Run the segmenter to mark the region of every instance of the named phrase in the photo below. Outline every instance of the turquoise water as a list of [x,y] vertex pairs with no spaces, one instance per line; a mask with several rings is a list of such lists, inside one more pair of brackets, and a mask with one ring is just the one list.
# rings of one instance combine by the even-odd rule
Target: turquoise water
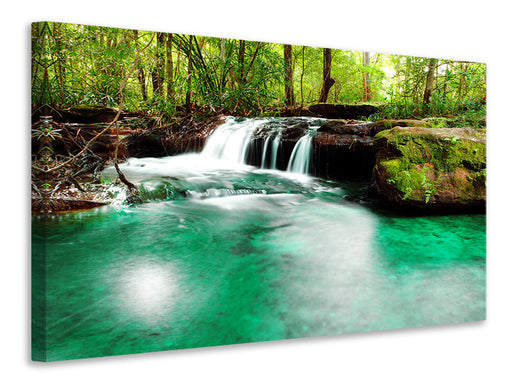
[[187,155],[163,159],[132,159],[121,168],[131,180],[143,186],[145,203],[129,206],[120,203],[87,211],[33,218],[33,259],[46,267],[36,273],[34,287],[40,287],[41,276],[46,275],[46,322],[35,323],[36,339],[46,331],[47,361],[60,360],[348,333],[483,320],[485,316],[486,279],[485,274],[485,215],[464,215],[408,217],[378,212],[344,198],[353,185],[328,182],[282,172],[263,171],[244,166],[229,169],[221,164],[201,164],[200,157]]

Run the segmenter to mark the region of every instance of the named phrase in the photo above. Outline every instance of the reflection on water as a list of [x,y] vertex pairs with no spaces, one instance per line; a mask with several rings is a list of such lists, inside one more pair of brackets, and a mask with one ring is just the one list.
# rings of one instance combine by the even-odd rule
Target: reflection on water
[[[485,318],[485,215],[468,215],[409,218],[384,216],[343,199],[348,186],[275,171],[269,172],[248,167],[219,168],[193,155],[162,159],[132,159],[122,171],[146,187],[146,203],[135,206],[117,205],[45,219],[33,217],[35,258],[44,241],[39,229],[44,227],[47,235],[46,246],[48,360],[56,360],[249,342],[481,320]],[[196,162],[194,166],[185,167],[187,158]]]
[[149,322],[153,322],[171,311],[173,306],[174,301],[178,298],[179,294],[178,274],[171,264],[161,265],[146,263],[124,268],[121,278],[118,284],[119,293],[126,310],[131,312]]

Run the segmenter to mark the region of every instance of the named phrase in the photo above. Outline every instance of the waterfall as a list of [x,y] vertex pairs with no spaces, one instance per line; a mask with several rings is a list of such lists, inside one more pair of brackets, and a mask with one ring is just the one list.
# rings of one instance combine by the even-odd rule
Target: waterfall
[[271,138],[271,135],[270,135],[266,137],[264,144],[262,158],[261,164],[261,168],[264,169],[265,167],[265,162],[268,145],[269,142]]
[[243,122],[238,122],[234,119],[230,118],[223,124],[217,128],[207,140],[204,148],[201,154],[202,156],[217,159],[239,164],[244,163],[246,154],[252,135],[256,128],[267,121],[263,119],[259,120],[250,119]]
[[[238,120],[230,117],[225,123],[216,128],[206,142],[203,150],[200,156],[209,159],[223,160],[230,163],[241,164],[245,163],[251,141],[256,130],[264,124],[275,120],[265,119],[254,119]],[[308,173],[311,154],[312,142],[312,136],[309,130],[305,135],[298,140],[294,147],[288,163],[287,171],[307,175]],[[263,144],[261,162],[258,158],[258,164],[262,168],[277,169],[277,159],[280,154],[279,150],[281,146],[282,134],[285,126],[274,127],[267,131]]]
[[287,171],[290,172],[304,174],[308,174],[311,152],[311,146],[312,138],[308,132],[306,135],[300,138],[295,145],[293,150],[287,167]]
[[276,169],[278,149],[279,149],[281,136],[281,132],[279,132],[277,136],[274,139],[272,143],[272,153],[270,169]]
[[[261,165],[262,170],[267,168],[275,170],[276,169],[278,149],[279,149],[281,136],[281,131],[276,132],[274,129],[265,139],[263,147],[263,151]],[[267,160],[268,155],[267,155],[269,147],[270,142],[272,142],[271,147],[271,151],[270,158],[271,159]],[[269,164],[269,166],[266,165]]]

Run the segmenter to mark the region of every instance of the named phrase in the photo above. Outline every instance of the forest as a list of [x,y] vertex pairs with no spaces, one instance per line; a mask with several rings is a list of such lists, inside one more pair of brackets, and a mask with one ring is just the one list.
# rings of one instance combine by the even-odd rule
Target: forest
[[[224,113],[240,116],[278,116],[290,110],[295,114],[315,103],[355,104],[360,103],[373,103],[382,106],[379,113],[371,118],[417,118],[429,116],[458,118],[469,125],[482,126],[485,115],[486,87],[486,64],[449,60],[280,44],[168,33],[161,33],[94,26],[44,22],[32,24],[32,94],[33,112],[44,106],[61,109],[79,105],[95,105],[118,108],[123,97],[123,109],[154,116],[163,124],[176,116],[191,113],[205,114]],[[119,87],[126,80],[122,92]]]

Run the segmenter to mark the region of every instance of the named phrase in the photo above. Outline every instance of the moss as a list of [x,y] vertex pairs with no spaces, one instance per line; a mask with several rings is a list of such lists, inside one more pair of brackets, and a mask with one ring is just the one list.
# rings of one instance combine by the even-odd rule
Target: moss
[[434,117],[432,118],[427,118],[422,120],[425,124],[424,126],[428,128],[447,128],[451,126],[453,126],[452,120],[444,117]]
[[412,166],[399,158],[379,162],[387,177],[387,183],[395,188],[401,193],[403,199],[425,201],[427,204],[436,191],[437,184],[436,175],[433,169],[432,164],[428,163],[422,166],[418,165]]
[[428,162],[433,164],[436,170],[449,172],[453,171],[457,168],[463,166],[472,170],[479,171],[486,168],[486,149],[485,144],[475,141],[453,137],[437,137],[430,134],[412,133],[406,130],[401,131],[395,130],[387,130],[379,133],[375,136],[376,139],[383,138],[387,139],[388,145],[391,145],[399,151],[406,161],[412,164],[422,164]]
[[381,150],[378,163],[380,174],[384,176],[386,184],[403,200],[430,203],[441,201],[467,201],[485,199],[486,171],[486,151],[485,142],[476,138],[463,129],[394,128],[380,133],[375,136],[376,141],[380,143]]
[[395,120],[391,119],[389,120],[381,120],[377,121],[377,123],[382,125],[385,129],[390,129],[397,126],[402,127],[426,127],[427,123],[425,121],[419,120],[409,119]]

